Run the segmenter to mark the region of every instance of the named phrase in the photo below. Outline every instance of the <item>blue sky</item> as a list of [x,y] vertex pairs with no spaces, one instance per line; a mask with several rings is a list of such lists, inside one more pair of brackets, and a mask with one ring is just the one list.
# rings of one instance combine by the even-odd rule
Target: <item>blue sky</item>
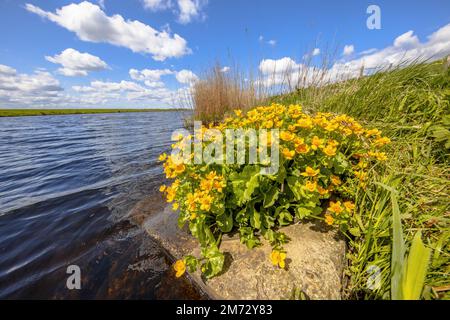
[[[244,68],[253,68],[263,73],[278,72],[288,64],[295,70],[303,68],[304,55],[315,53],[311,62],[319,64],[328,46],[336,51],[336,62],[332,69],[334,73],[353,75],[362,63],[368,68],[399,61],[401,57],[413,58],[420,55],[426,58],[438,58],[450,53],[450,2],[445,0],[435,1],[373,1],[228,0],[116,0],[92,1],[30,0],[26,1],[0,0],[0,79],[0,107],[168,107],[174,105],[174,95],[191,86],[207,67],[219,60],[223,66],[236,64]],[[366,21],[370,15],[365,11],[371,3],[377,5],[381,12],[381,29],[368,30]]]

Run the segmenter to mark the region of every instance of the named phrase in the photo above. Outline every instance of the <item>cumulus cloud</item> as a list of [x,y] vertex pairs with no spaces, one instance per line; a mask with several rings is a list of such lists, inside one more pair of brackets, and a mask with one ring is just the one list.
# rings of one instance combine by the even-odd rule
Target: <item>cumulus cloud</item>
[[130,69],[129,72],[130,77],[134,80],[141,81],[158,81],[162,78],[160,77],[166,75],[174,74],[174,72],[168,69],[146,69],[140,70],[134,69]]
[[179,83],[184,84],[191,84],[198,80],[198,76],[191,71],[189,70],[184,69],[182,70],[177,72],[176,74],[176,78]]
[[[297,62],[288,56],[277,60],[269,59],[265,59],[260,62],[259,69],[263,77],[264,84],[268,86],[273,85],[296,81],[300,79],[302,84],[307,85],[319,79],[324,79],[320,81],[338,81],[356,77],[362,74],[367,75],[381,69],[408,63],[419,60],[435,60],[444,57],[450,53],[450,24],[447,24],[435,32],[428,36],[426,41],[421,42],[412,30],[398,36],[394,41],[392,45],[380,50],[372,49],[360,53],[358,58],[347,61],[338,61],[330,68],[326,70],[305,65]],[[347,46],[346,51],[344,48],[344,54],[350,55],[355,49],[351,46]],[[323,76],[326,71],[325,78]]]
[[151,55],[154,60],[163,61],[168,58],[176,57],[180,57],[191,52],[187,45],[186,40],[177,34],[170,34],[167,30],[159,31],[137,20],[125,20],[122,16],[118,14],[111,16],[106,15],[99,6],[86,1],[77,4],[73,3],[62,7],[54,12],[45,11],[38,7],[31,4],[26,4],[25,8],[29,11],[58,24],[66,29],[75,33],[81,40],[98,43],[101,42],[128,48],[134,52],[147,53]]
[[5,107],[17,105],[20,106],[28,106],[31,104],[43,101],[51,102],[58,98],[63,90],[58,80],[53,77],[50,73],[42,70],[37,70],[31,74],[18,73],[14,68],[4,65],[0,65],[0,105]]
[[172,1],[170,0],[141,0],[141,1],[143,4],[144,8],[148,9],[152,11],[158,11],[167,9],[172,7]]
[[94,71],[98,71],[103,70],[108,68],[108,65],[102,60],[98,57],[87,53],[81,53],[73,48],[68,48],[63,51],[59,54],[52,56],[46,56],[45,58],[50,62],[61,65],[63,67],[58,69],[59,73],[66,76],[87,76],[89,72]]
[[[178,22],[182,24],[186,24],[191,22],[192,20],[200,18],[205,16],[202,10],[206,5],[208,1],[206,0],[145,0],[141,0],[145,9],[148,9],[152,11],[160,11],[169,9],[173,9],[173,12],[178,15]],[[176,2],[176,5],[173,3]]]
[[362,71],[367,75],[377,70],[411,62],[419,60],[435,60],[444,57],[450,53],[450,24],[447,24],[435,32],[428,36],[426,41],[422,42],[418,38],[413,31],[409,31],[399,36],[394,40],[392,45],[376,51],[371,50],[357,58],[346,62],[338,62],[333,65],[330,71],[331,77],[354,77],[359,75]]
[[177,0],[179,13],[178,20],[181,24],[186,24],[192,21],[192,19],[197,18],[201,15],[201,11],[204,6],[208,2],[205,0]]
[[354,52],[354,46],[352,45],[345,45],[343,51],[343,53],[341,53],[345,56],[348,56],[353,54]]
[[219,70],[223,73],[226,73],[230,71],[230,67],[228,66],[225,66]]
[[321,52],[319,48],[314,48],[311,54],[313,55],[311,56],[316,56],[320,54],[320,52]]

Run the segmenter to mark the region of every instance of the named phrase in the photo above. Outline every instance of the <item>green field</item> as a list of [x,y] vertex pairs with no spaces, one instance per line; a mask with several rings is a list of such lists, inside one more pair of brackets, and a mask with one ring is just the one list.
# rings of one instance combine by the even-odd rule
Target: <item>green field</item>
[[0,109],[0,117],[7,117],[30,116],[60,115],[81,114],[90,114],[113,113],[118,113],[141,112],[165,112],[178,111],[182,111],[185,109],[179,109],[172,108],[168,109]]

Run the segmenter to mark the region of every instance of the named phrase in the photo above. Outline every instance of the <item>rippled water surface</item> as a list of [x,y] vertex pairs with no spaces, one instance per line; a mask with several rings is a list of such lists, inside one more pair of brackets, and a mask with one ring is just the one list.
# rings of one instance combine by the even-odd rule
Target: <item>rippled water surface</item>
[[[182,126],[182,114],[175,112],[134,113],[0,118],[0,298],[149,298],[153,299],[190,298],[199,298],[198,293],[193,290],[185,280],[175,280],[169,266],[168,259],[160,248],[139,227],[128,220],[127,214],[139,200],[154,193],[162,178],[162,170],[156,161],[158,155],[169,148],[171,131]],[[66,286],[66,267],[72,264],[79,265],[82,273],[82,290],[68,290]]]

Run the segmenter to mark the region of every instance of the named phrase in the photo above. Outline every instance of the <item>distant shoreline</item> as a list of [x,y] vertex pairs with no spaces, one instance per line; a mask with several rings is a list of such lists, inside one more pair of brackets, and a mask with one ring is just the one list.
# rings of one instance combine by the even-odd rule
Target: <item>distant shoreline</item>
[[95,114],[118,113],[143,112],[162,112],[185,111],[190,111],[187,109],[177,108],[165,109],[159,108],[161,109],[0,109],[0,117],[8,117],[31,116],[61,115],[86,114]]

